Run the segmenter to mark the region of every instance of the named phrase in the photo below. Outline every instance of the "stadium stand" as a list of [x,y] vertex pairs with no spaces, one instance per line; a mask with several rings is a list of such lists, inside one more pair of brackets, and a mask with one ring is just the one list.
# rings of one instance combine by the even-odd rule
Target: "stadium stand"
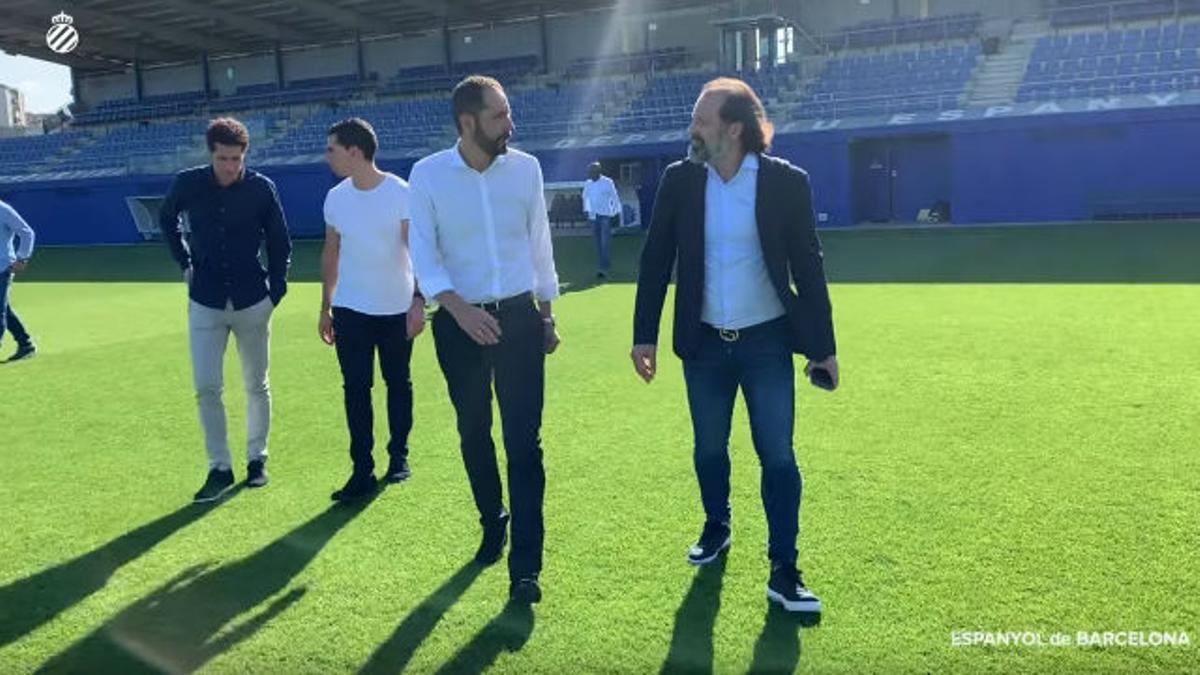
[[611,55],[578,59],[569,66],[566,73],[568,77],[576,78],[609,75],[649,73],[679,69],[687,65],[688,57],[686,49],[681,46],[619,55]]
[[[244,85],[223,98],[198,92],[106,101],[75,117],[76,131],[43,139],[0,142],[0,175],[40,170],[73,171],[127,167],[129,158],[198,146],[198,122],[174,122],[173,118],[236,113],[268,131],[256,148],[259,157],[274,160],[321,154],[329,125],[348,116],[361,116],[375,123],[384,147],[400,152],[432,147],[453,137],[446,91],[466,73],[487,72],[507,82],[521,138],[533,139],[613,132],[626,133],[686,128],[698,87],[718,74],[735,74],[748,80],[768,103],[798,118],[849,117],[960,108],[982,52],[975,34],[981,20],[979,14],[958,14],[931,19],[860,23],[824,39],[836,48],[808,78],[795,62],[738,74],[697,67],[686,49],[675,47],[573,60],[562,72],[539,78],[542,65],[534,55],[400,69],[381,82],[377,73],[295,79],[281,88],[273,84]],[[1049,13],[1053,24],[1073,27],[1038,37],[1015,100],[1019,102],[1137,93],[1156,93],[1200,88],[1200,20],[1086,29],[1076,26],[1085,20],[1111,22],[1114,17],[1142,19],[1165,8],[1161,2],[1135,2],[1097,8],[1084,3],[1062,1]],[[129,120],[153,120],[153,124],[120,125]],[[1179,7],[1200,7],[1200,0]]]
[[[1167,122],[1187,112],[1153,113],[1145,94],[1188,94],[1172,106],[1200,105],[1200,0],[1030,3],[1037,15],[1014,15],[997,30],[996,10],[942,14],[926,19],[858,20],[869,11],[837,6],[840,19],[806,35],[803,50],[778,52],[770,39],[742,30],[736,45],[752,44],[757,53],[736,73],[727,54],[733,41],[709,40],[722,35],[706,15],[696,19],[690,31],[714,30],[702,42],[680,32],[669,39],[623,35],[618,50],[573,49],[560,39],[558,57],[535,46],[536,31],[512,32],[528,37],[472,50],[464,40],[440,42],[436,35],[405,54],[402,68],[380,54],[359,57],[358,74],[331,75],[326,63],[313,70],[311,58],[287,65],[263,52],[233,59],[238,75],[197,91],[129,98],[132,79],[111,78],[82,100],[89,105],[61,133],[0,139],[0,188],[18,182],[89,180],[98,176],[164,179],[177,169],[204,161],[203,130],[208,118],[234,114],[252,129],[251,165],[265,164],[282,177],[281,191],[289,203],[303,203],[330,180],[321,159],[330,125],[352,115],[370,120],[381,138],[381,161],[400,174],[420,155],[454,141],[448,91],[464,74],[480,72],[498,77],[506,86],[516,122],[516,144],[540,154],[548,181],[576,181],[585,162],[600,157],[619,162],[628,184],[639,185],[642,213],[647,213],[657,171],[680,152],[679,133],[686,131],[699,87],[714,76],[733,75],[749,81],[782,131],[776,147],[803,153],[803,163],[824,186],[818,197],[830,223],[885,221],[900,213],[907,219],[933,203],[954,201],[955,218],[1029,220],[1033,211],[989,197],[994,177],[967,178],[946,168],[984,152],[985,136],[959,134],[945,126],[921,128],[922,137],[891,141],[881,137],[905,133],[890,122],[898,112],[922,125],[936,125],[944,111],[955,111],[947,119],[981,119],[992,109],[1027,116],[1042,102],[1069,103],[1084,113],[1091,102],[1125,97],[1121,129],[1138,131],[1103,138],[1155,138],[1157,151],[1185,147],[1191,136]],[[1133,208],[1177,212],[1184,186],[1147,184],[1125,191],[1111,187],[1130,174],[1124,168],[1102,176],[1103,189],[1080,183],[1069,211],[1039,210],[1038,218],[1123,217]],[[1042,133],[1036,143],[1052,137],[1065,161],[1098,167],[1089,144]],[[568,194],[553,198],[550,209],[564,222],[577,218],[579,207]],[[1035,146],[1016,131],[987,152]],[[835,134],[804,134],[816,123],[847,122]],[[355,69],[344,43],[338,43],[339,69]],[[1062,125],[1102,124],[1085,114]],[[1023,120],[1030,129],[1049,129],[1052,121]],[[502,58],[452,60],[460,48],[467,55]],[[287,71],[284,85],[260,82]],[[151,91],[170,90],[157,73]],[[162,190],[138,182],[139,195]],[[889,161],[900,167],[888,183]],[[189,78],[201,81],[194,61]],[[859,136],[845,128],[871,130]]]
[[1171,17],[1177,14],[1194,14],[1200,12],[1200,0],[1144,0],[1111,4],[1102,4],[1094,0],[1058,0],[1050,12],[1050,22],[1053,27],[1058,28],[1112,22],[1124,22]]
[[524,55],[500,59],[469,61],[454,64],[450,69],[443,66],[425,66],[399,70],[380,90],[380,94],[406,94],[432,92],[443,92],[451,87],[465,76],[474,73],[485,73],[507,82],[518,81],[532,73],[541,66],[538,56]]
[[921,19],[887,20],[863,22],[840,33],[826,37],[825,41],[831,49],[858,49],[921,42],[931,42],[970,38],[976,34],[980,21],[979,13],[970,13]]
[[27,173],[37,173],[54,160],[62,150],[91,137],[90,133],[79,131],[69,131],[67,132],[14,138],[0,139],[0,175]]
[[801,112],[802,117],[813,117],[866,115],[959,107],[962,103],[966,85],[980,57],[980,48],[977,43],[887,51],[883,53],[847,55],[831,59],[815,82],[809,87]]
[[1038,39],[1017,98],[1021,101],[1136,93],[1143,94],[1200,88],[1200,60],[1196,51],[1200,43],[1200,22],[1190,21],[1185,23],[1075,32],[1044,36]]

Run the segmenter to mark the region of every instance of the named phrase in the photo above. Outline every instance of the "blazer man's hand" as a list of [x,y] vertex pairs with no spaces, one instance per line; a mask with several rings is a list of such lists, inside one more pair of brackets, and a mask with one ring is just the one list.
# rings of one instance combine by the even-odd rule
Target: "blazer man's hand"
[[804,372],[806,376],[810,376],[811,371],[815,368],[820,368],[826,370],[829,374],[832,382],[832,386],[829,390],[831,391],[836,390],[839,384],[839,375],[838,364],[836,355],[831,355],[821,362],[808,361],[805,367]]
[[634,345],[631,355],[636,373],[647,383],[650,383],[656,374],[656,345],[649,344]]

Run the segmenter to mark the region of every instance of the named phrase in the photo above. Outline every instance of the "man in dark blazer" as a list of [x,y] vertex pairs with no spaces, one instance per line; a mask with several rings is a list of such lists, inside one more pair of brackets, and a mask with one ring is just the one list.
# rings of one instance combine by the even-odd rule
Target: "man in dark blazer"
[[806,588],[796,564],[802,480],[793,449],[794,409],[794,352],[808,357],[805,374],[827,390],[838,386],[838,364],[820,242],[815,232],[811,191],[805,171],[767,154],[773,130],[755,92],[741,80],[722,78],[706,84],[694,108],[689,159],[669,165],[661,180],[642,257],[636,299],[632,357],[637,373],[649,383],[656,373],[656,350],[661,314],[673,267],[677,273],[673,350],[682,359],[695,438],[694,461],[706,519],[700,538],[687,554],[694,565],[709,564],[730,547],[730,467],[728,443],[734,402],[739,386],[746,401],[753,440],[762,468],[761,492],[768,522],[771,569],[766,595],[789,611],[821,612],[820,600]]

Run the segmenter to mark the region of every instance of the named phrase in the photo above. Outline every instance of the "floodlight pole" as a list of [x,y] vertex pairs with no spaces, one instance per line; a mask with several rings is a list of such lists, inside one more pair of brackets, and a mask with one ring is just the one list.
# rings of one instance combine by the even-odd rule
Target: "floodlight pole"
[[539,6],[540,48],[542,65],[541,70],[542,74],[549,74],[548,43],[548,21],[545,13],[544,6]]
[[135,45],[135,54],[133,66],[134,72],[134,76],[135,100],[139,103],[143,102],[144,98],[144,87],[142,67],[142,61],[139,47]]
[[202,50],[200,57],[200,61],[202,76],[204,97],[207,101],[211,96],[211,80],[209,54],[207,50]]
[[357,72],[359,83],[366,81],[364,49],[361,30],[356,30],[355,35],[355,39],[357,66]]
[[281,42],[277,40],[274,44],[274,53],[276,76],[276,81],[278,88],[282,90],[284,87],[284,67]]

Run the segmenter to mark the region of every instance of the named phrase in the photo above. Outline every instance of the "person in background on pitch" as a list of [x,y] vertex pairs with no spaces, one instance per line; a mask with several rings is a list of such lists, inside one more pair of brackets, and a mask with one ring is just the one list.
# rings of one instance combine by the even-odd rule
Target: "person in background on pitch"
[[509,559],[510,599],[522,604],[539,602],[544,531],[543,508],[545,481],[540,432],[544,399],[545,357],[560,344],[550,304],[559,294],[540,164],[535,157],[506,146],[514,128],[508,101],[500,82],[488,77],[470,76],[455,86],[451,104],[460,139],[455,146],[421,159],[412,170],[412,253],[416,274],[425,292],[442,306],[431,321],[438,359],[456,412],[462,453],[484,534],[474,560],[483,565],[495,564],[503,555],[508,523],[491,432],[493,378],[501,416],[512,512],[512,549]]
[[[236,339],[247,397],[247,487],[261,487],[269,482],[266,467],[271,410],[268,370],[271,315],[286,293],[291,244],[283,211],[274,183],[269,178],[244,166],[250,138],[245,126],[231,117],[212,120],[205,135],[212,164],[181,171],[175,178],[160,209],[159,224],[174,260],[180,265],[189,294],[188,321],[193,375],[209,464],[207,479],[194,498],[197,503],[218,500],[234,483],[223,399],[223,361],[230,331]],[[181,214],[186,214],[188,234],[186,243],[181,232]],[[267,258],[265,269],[258,256],[264,241]]]
[[[10,332],[17,343],[17,349],[6,362],[10,363],[33,357],[36,353],[36,345],[10,304],[11,288],[16,275],[25,271],[34,249],[35,234],[33,230],[17,211],[5,202],[0,201],[0,344],[6,332]],[[19,246],[14,247],[14,238],[19,242]]]
[[636,300],[632,357],[637,374],[649,383],[656,374],[656,345],[667,286],[678,258],[673,347],[682,361],[694,434],[694,463],[706,519],[699,539],[686,556],[695,566],[710,563],[731,545],[729,437],[734,400],[740,387],[746,403],[754,445],[760,461],[762,498],[768,520],[770,572],[766,596],[790,611],[820,613],[821,601],[806,588],[796,562],[802,481],[793,446],[795,408],[793,352],[804,353],[809,359],[805,372],[827,389],[837,388],[838,370],[831,311],[807,173],[783,160],[767,155],[773,131],[757,94],[741,80],[721,77],[706,84],[694,107],[689,160],[671,164],[662,176],[641,261]]
[[326,158],[333,172],[344,179],[328,192],[324,205],[326,231],[321,260],[322,298],[318,327],[321,340],[335,348],[343,379],[345,413],[350,435],[351,476],[343,487],[331,495],[335,501],[348,501],[373,493],[377,485],[372,454],[374,446],[372,392],[376,351],[387,390],[387,412],[391,437],[388,446],[390,460],[384,479],[394,484],[410,477],[408,439],[413,423],[413,395],[410,376],[412,341],[424,328],[424,299],[416,290],[408,244],[409,216],[409,185],[394,174],[381,172],[374,161],[379,142],[372,126],[363,119],[353,118],[334,124],[328,131]]
[[612,229],[620,225],[621,201],[614,183],[610,178],[602,174],[602,168],[600,162],[592,162],[588,168],[589,178],[585,183],[583,191],[583,207],[592,229],[597,248],[597,278],[607,278],[611,265],[611,243]]

